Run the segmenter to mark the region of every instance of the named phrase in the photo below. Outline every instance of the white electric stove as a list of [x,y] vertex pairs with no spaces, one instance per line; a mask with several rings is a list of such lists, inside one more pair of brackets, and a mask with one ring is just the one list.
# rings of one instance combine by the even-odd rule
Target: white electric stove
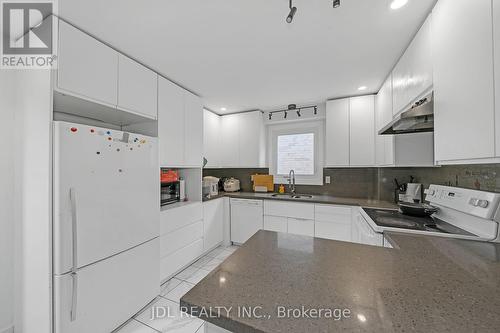
[[499,224],[500,220],[500,193],[496,193],[437,185],[431,185],[426,192],[426,201],[438,208],[438,212],[427,218],[419,218],[406,216],[398,211],[394,210],[364,209],[365,216],[375,232],[382,233],[386,231],[392,231],[423,234],[446,237],[478,240],[492,242],[500,242]]

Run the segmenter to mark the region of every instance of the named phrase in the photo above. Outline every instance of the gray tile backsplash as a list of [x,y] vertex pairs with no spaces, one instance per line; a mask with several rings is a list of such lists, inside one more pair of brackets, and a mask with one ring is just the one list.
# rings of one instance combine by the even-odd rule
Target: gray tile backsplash
[[[341,197],[378,199],[389,201],[394,201],[394,181],[395,177],[401,183],[409,182],[411,175],[415,178],[414,182],[421,183],[426,187],[432,184],[448,185],[496,192],[500,192],[500,164],[486,164],[484,165],[463,165],[426,168],[354,168],[324,169],[324,176],[331,176],[331,184],[325,184],[321,186],[297,186],[297,192],[305,194],[324,194]],[[268,169],[204,169],[204,176],[210,175],[217,177],[234,177],[240,179],[242,191],[252,191],[250,176],[256,173],[264,174],[268,173]]]

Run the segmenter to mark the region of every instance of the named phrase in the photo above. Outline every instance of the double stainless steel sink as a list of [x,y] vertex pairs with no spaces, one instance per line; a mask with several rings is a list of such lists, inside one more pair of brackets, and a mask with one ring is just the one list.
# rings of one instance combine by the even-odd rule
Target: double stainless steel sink
[[311,199],[314,197],[311,195],[305,195],[297,194],[293,194],[287,193],[289,194],[273,194],[270,196],[274,198],[293,199]]

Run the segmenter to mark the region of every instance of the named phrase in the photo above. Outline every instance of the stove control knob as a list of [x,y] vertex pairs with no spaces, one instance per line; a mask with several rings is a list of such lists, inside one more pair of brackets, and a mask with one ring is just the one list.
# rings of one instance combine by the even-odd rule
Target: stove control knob
[[478,206],[482,208],[487,208],[489,204],[490,203],[486,200],[479,200],[478,205]]
[[469,204],[475,207],[479,206],[479,202],[480,200],[476,198],[471,198],[469,202]]

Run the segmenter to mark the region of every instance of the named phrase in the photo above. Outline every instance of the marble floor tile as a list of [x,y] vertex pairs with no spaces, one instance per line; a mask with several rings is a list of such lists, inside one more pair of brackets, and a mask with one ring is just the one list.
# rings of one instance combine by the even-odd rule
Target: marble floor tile
[[120,329],[115,331],[112,332],[114,333],[155,333],[159,332],[150,327],[140,322],[133,319],[126,325]]
[[214,270],[215,268],[223,262],[223,260],[215,258],[210,258],[212,259],[203,266],[200,268],[202,269],[210,271]]
[[172,278],[166,282],[161,286],[161,290],[160,295],[164,296],[176,287],[183,281],[181,280],[176,278]]
[[206,256],[214,258],[218,256],[224,249],[224,247],[219,247],[215,249],[208,253]]
[[195,273],[199,268],[193,266],[189,266],[189,267],[185,269],[176,275],[175,278],[179,279],[180,280],[185,280],[187,279]]
[[205,256],[204,256],[191,265],[191,266],[201,268],[207,263],[213,259],[213,257]]
[[197,284],[198,283],[212,271],[210,270],[200,269],[197,271],[191,276],[187,279],[185,281],[193,284]]
[[180,303],[180,298],[190,290],[194,287],[194,284],[184,281],[181,283],[175,288],[165,295],[163,297],[167,298],[167,299],[176,303]]
[[230,256],[233,252],[226,250],[224,250],[218,254],[215,258],[217,259],[224,260]]
[[[163,333],[194,333],[205,323],[200,319],[188,316],[187,314],[181,312],[178,304],[164,298],[159,298],[159,300],[146,308],[143,312],[136,317],[136,320]],[[158,315],[151,315],[155,313]]]

